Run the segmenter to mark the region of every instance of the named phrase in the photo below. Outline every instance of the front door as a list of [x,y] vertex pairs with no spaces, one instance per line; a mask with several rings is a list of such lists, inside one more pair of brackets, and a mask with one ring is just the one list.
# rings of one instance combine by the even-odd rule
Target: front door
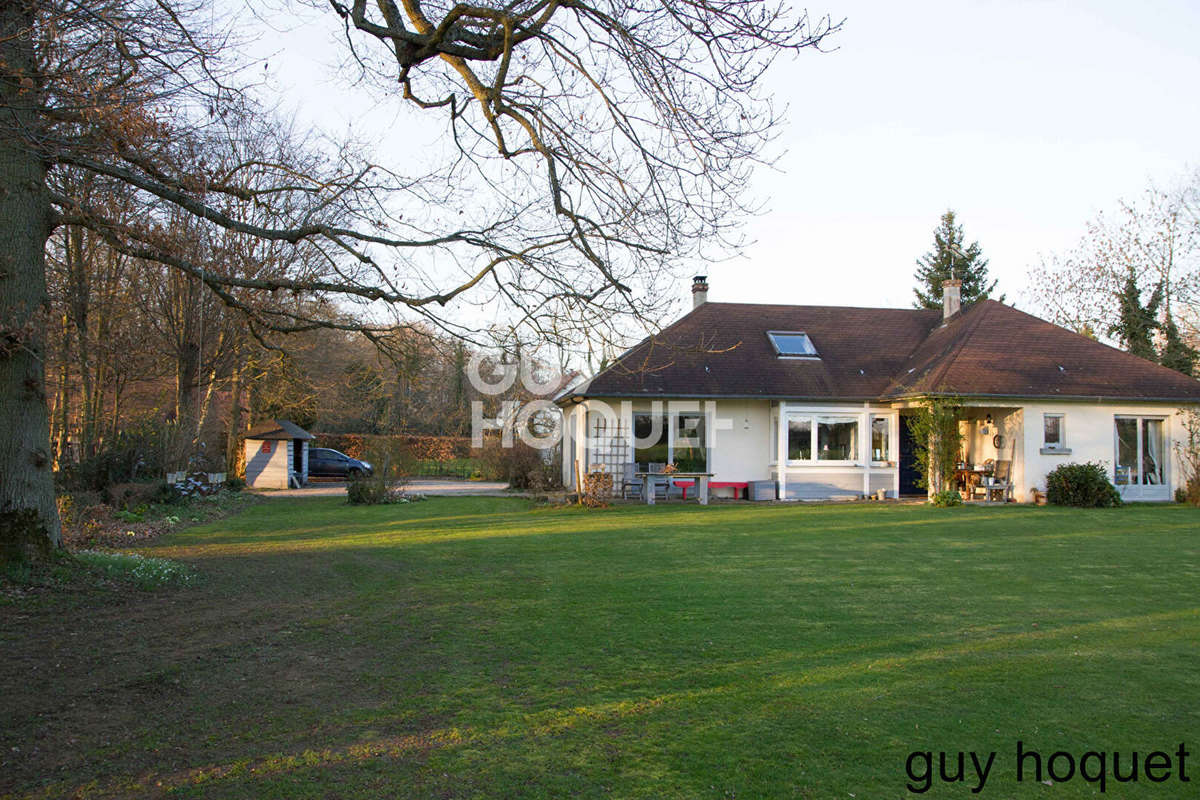
[[899,428],[900,434],[898,471],[899,469],[899,491],[901,496],[908,495],[923,495],[927,493],[917,485],[919,475],[916,467],[915,442],[909,427],[910,417],[901,413],[899,420]]

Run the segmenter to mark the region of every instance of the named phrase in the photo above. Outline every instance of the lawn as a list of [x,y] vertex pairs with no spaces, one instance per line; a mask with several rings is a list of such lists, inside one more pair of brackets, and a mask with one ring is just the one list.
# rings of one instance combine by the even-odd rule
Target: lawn
[[[1132,506],[1103,512],[1017,507],[930,508],[915,506],[632,506],[594,511],[533,508],[518,498],[442,498],[405,506],[352,509],[336,498],[278,499],[224,521],[174,534],[143,553],[185,561],[200,574],[190,586],[151,592],[98,590],[39,596],[0,605],[0,795],[57,797],[382,798],[428,797],[895,798],[907,796],[909,753],[967,751],[997,753],[982,792],[969,756],[966,783],[934,786],[924,797],[1094,797],[1100,788],[1078,776],[1049,785],[1016,777],[1015,748],[1074,753],[1120,751],[1125,774],[1132,752],[1189,750],[1188,777],[1200,782],[1200,511],[1179,507]],[[1174,770],[1163,783],[1148,782],[1143,764],[1138,783],[1107,783],[1107,796],[1173,798],[1191,795]]]

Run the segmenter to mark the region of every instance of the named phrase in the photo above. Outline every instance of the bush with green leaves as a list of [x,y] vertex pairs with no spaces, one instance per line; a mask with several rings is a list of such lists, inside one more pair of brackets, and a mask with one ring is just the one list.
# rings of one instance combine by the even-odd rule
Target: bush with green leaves
[[957,489],[945,489],[933,495],[930,500],[931,504],[938,507],[944,507],[959,506],[963,504],[962,496]]
[[1047,475],[1047,499],[1050,504],[1067,506],[1093,508],[1100,507],[1116,507],[1122,505],[1122,499],[1117,489],[1109,480],[1104,466],[1098,463],[1070,463],[1061,465]]
[[957,461],[962,447],[962,437],[959,426],[963,400],[951,395],[929,397],[913,408],[909,417],[909,429],[913,443],[913,453],[918,477],[916,483],[919,487],[932,490],[936,496],[953,487]]

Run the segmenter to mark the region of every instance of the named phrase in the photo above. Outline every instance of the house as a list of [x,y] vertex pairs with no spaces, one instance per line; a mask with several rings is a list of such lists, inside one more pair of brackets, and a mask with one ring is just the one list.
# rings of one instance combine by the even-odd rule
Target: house
[[285,489],[304,485],[308,479],[308,444],[314,436],[288,420],[269,420],[250,429],[244,437],[245,477],[247,485],[257,488]]
[[620,474],[626,464],[675,463],[683,470],[712,472],[714,484],[774,480],[779,498],[806,499],[919,494],[909,424],[911,409],[933,394],[962,397],[963,462],[968,466],[1007,461],[1017,500],[1029,500],[1032,488],[1044,489],[1046,474],[1064,462],[1101,461],[1126,500],[1165,501],[1181,482],[1172,444],[1180,439],[1182,410],[1200,405],[1200,382],[989,299],[960,309],[960,281],[947,281],[942,310],[890,309],[707,302],[707,279],[694,279],[692,312],[626,352],[616,362],[558,400],[564,415],[564,482],[574,485],[576,461],[582,473],[599,466]]

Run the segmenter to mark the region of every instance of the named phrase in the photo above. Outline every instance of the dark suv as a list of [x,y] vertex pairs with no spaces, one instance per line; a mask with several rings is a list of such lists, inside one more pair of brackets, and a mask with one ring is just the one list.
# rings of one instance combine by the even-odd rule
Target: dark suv
[[310,477],[319,478],[335,478],[352,479],[362,476],[370,476],[373,472],[372,465],[368,462],[352,458],[336,450],[325,448],[311,448],[308,452],[308,472]]

